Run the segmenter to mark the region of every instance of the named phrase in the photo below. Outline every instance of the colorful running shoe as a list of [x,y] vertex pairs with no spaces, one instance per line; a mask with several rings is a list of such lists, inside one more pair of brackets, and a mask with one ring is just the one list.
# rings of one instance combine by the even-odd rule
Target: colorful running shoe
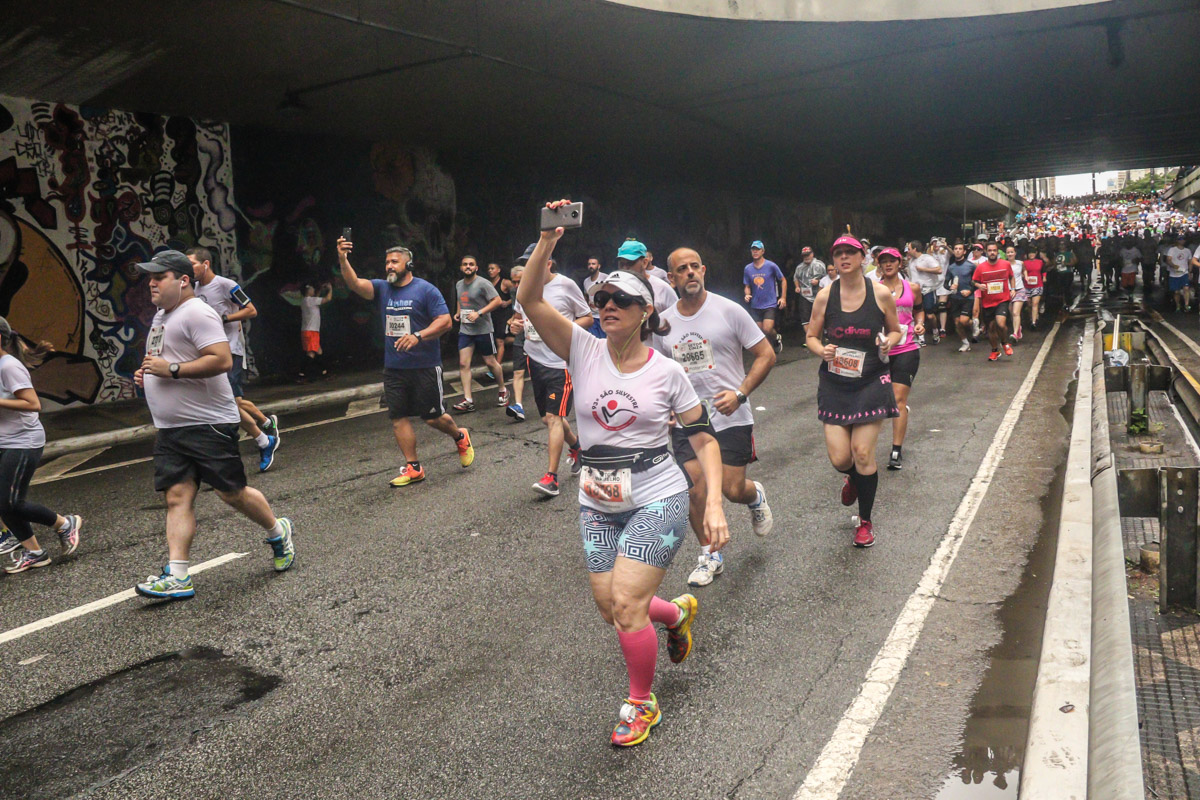
[[145,597],[159,599],[184,599],[194,597],[194,587],[190,575],[182,579],[177,578],[170,574],[168,567],[164,567],[163,574],[157,577],[149,576],[146,581],[135,586],[135,591]]
[[702,552],[698,559],[698,565],[690,574],[687,582],[689,586],[698,587],[706,586],[712,583],[715,577],[723,572],[723,557],[720,552],[708,554]]
[[498,394],[497,403],[498,406],[503,407],[507,406],[509,398],[509,394],[506,388],[502,388]]
[[875,540],[871,521],[860,520],[853,541],[855,547],[866,548],[873,546]]
[[988,358],[989,362],[997,362],[1000,358],[1000,351],[992,351]]
[[649,737],[651,729],[661,721],[661,712],[655,695],[652,693],[649,700],[643,703],[637,703],[628,698],[620,710],[618,723],[612,733],[612,745],[627,747],[639,744]]
[[459,429],[462,435],[461,439],[456,441],[456,447],[459,455],[461,467],[465,468],[470,467],[475,458],[475,453],[468,430],[461,427]]
[[518,421],[522,422],[526,420],[525,411],[524,413],[523,406],[519,403],[511,403],[506,408],[506,414]]
[[669,657],[672,663],[683,663],[691,653],[693,641],[691,631],[692,624],[698,613],[698,600],[690,593],[674,598],[671,602],[679,607],[683,614],[682,619],[673,627],[667,627],[667,645]]
[[20,547],[20,541],[14,536],[9,529],[4,528],[0,530],[0,555],[6,555],[15,551]]
[[79,544],[80,538],[80,532],[83,520],[79,515],[67,515],[68,527],[66,531],[57,531],[60,541],[62,549],[62,555],[69,555],[75,552]]
[[579,475],[583,467],[581,455],[581,448],[578,443],[574,446],[568,448],[568,454],[570,473],[573,477]]
[[260,456],[259,469],[260,473],[268,471],[273,464],[275,453],[278,448],[279,439],[276,435],[267,434],[268,440],[268,444],[264,447],[260,449]]
[[858,498],[857,488],[849,476],[847,474],[841,493],[841,503],[845,506],[852,505]]
[[551,473],[547,472],[538,482],[534,484],[532,488],[544,494],[551,496],[558,496],[559,492],[559,487],[557,479]]
[[773,515],[766,498],[765,489],[759,481],[753,481],[756,491],[756,500],[748,505],[751,515],[752,532],[761,537],[768,535],[773,527]]
[[425,471],[423,467],[414,470],[410,464],[405,464],[398,476],[390,481],[390,486],[395,487],[401,487],[424,480],[426,476]]
[[293,526],[289,518],[279,518],[278,522],[284,527],[284,533],[280,536],[264,540],[272,549],[274,557],[273,561],[275,571],[280,572],[288,570],[294,562],[295,550],[292,536],[293,532]]
[[3,567],[6,573],[15,574],[34,568],[44,567],[51,563],[51,559],[47,551],[43,550],[38,554],[22,548],[20,557],[12,564],[7,564]]
[[1004,343],[1003,348],[1005,356],[1013,356],[1014,352],[1012,347],[1009,343]]
[[464,413],[473,412],[477,409],[473,401],[464,399],[452,406],[452,410],[458,413]]

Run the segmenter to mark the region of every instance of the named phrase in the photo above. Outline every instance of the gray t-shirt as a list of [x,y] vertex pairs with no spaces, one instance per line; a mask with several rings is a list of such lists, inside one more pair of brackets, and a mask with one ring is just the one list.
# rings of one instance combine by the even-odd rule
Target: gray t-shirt
[[[240,286],[234,281],[226,277],[214,275],[207,285],[202,285],[197,282],[194,287],[195,295],[217,312],[218,318],[240,310],[244,307],[233,298],[233,290],[240,290]],[[240,321],[224,323],[224,328],[233,356],[244,356],[245,352]]]
[[[240,423],[240,416],[227,375],[222,373],[208,378],[161,378],[147,373],[144,377],[144,389],[154,426],[161,429],[204,424]],[[168,363],[186,363],[199,358],[204,348],[227,340],[218,313],[202,301],[194,298],[184,301],[169,312],[159,309],[153,320],[150,333],[147,338],[147,354],[163,357]]]
[[[0,449],[36,449],[44,446],[46,442],[45,433],[37,412],[15,410],[0,408]],[[29,371],[17,358],[7,353],[0,357],[0,397],[7,399],[14,399],[17,391],[33,388]]]
[[468,283],[464,280],[459,280],[456,285],[456,291],[460,312],[460,333],[467,335],[479,335],[493,333],[493,324],[490,313],[478,316],[475,322],[469,323],[466,319],[466,311],[473,311],[478,312],[493,299],[499,296],[497,290],[491,282],[477,276]]

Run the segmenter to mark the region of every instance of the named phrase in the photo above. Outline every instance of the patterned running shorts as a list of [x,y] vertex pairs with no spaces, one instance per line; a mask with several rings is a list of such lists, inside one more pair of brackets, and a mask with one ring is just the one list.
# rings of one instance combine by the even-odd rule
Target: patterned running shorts
[[589,572],[600,573],[612,571],[617,555],[664,570],[669,567],[687,532],[689,504],[687,492],[681,492],[662,500],[626,512],[608,513],[582,506],[580,510],[580,528]]

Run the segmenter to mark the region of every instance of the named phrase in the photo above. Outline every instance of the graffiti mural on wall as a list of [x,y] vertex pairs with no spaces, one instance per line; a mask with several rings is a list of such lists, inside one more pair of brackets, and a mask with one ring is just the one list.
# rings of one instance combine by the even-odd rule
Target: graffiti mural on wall
[[140,362],[146,331],[155,310],[134,266],[164,247],[184,248],[200,243],[220,252],[225,274],[241,277],[237,257],[228,128],[224,125],[187,119],[38,102],[0,95],[0,311],[26,339],[50,342],[55,352],[33,375],[40,395],[59,404],[104,402],[136,396],[132,375]]

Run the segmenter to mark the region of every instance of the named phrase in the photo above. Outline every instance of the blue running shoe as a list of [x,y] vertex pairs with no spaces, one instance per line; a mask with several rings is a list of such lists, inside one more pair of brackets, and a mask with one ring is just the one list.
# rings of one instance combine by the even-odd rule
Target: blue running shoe
[[6,555],[15,551],[20,547],[20,543],[15,536],[7,528],[3,528],[0,532],[0,555]]
[[283,535],[273,538],[266,539],[265,542],[271,546],[274,557],[274,569],[279,572],[288,570],[294,562],[295,550],[292,537],[293,526],[289,518],[279,518],[279,522],[284,528]]
[[13,563],[4,565],[4,571],[10,574],[16,574],[34,568],[44,567],[51,563],[51,559],[47,551],[44,550],[37,553],[32,552],[26,549],[22,548],[20,557]]
[[193,584],[190,575],[181,580],[170,574],[169,567],[164,567],[163,574],[157,577],[149,576],[146,581],[135,586],[135,590],[138,594],[148,598],[173,600],[190,598],[195,596]]
[[260,448],[260,456],[259,469],[260,473],[268,471],[273,464],[275,453],[278,447],[279,441],[278,437],[272,435],[268,435],[268,443],[266,447]]
[[512,403],[506,407],[506,414],[518,421],[525,421],[526,417],[522,405],[519,403]]

